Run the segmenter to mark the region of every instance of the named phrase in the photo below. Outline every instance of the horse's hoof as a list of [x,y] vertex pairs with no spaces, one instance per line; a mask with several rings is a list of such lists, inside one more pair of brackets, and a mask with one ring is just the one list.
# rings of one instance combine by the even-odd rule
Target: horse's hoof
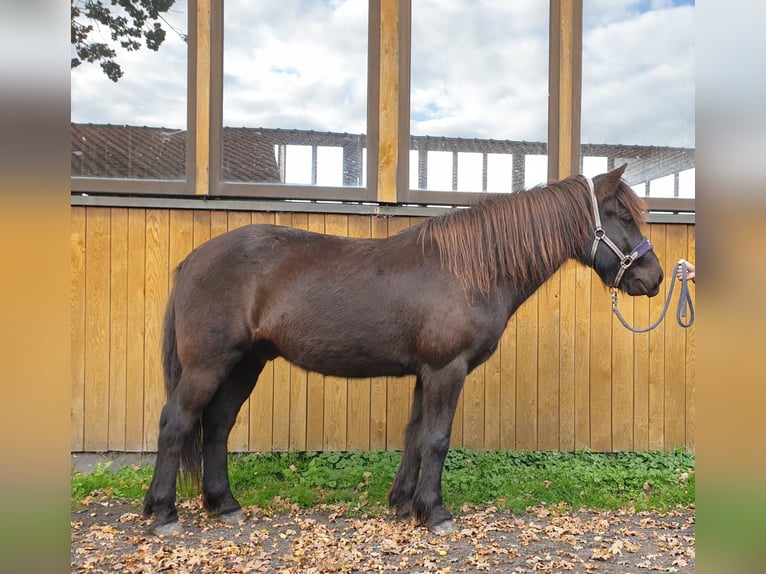
[[447,535],[452,533],[455,531],[455,527],[453,521],[449,519],[428,527],[432,533],[439,535]]
[[244,523],[247,519],[243,511],[240,509],[229,513],[219,515],[219,519],[223,522],[230,525],[236,525]]
[[178,521],[174,521],[157,526],[153,527],[153,531],[155,535],[162,536],[166,536],[178,534],[182,533],[183,531]]

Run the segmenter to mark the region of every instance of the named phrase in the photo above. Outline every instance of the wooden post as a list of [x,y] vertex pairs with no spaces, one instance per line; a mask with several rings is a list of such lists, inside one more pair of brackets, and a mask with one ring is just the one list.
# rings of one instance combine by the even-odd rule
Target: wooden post
[[194,190],[196,195],[207,195],[209,191],[210,116],[211,64],[211,0],[196,0],[196,30],[190,30],[190,34],[195,34],[196,39],[195,68],[194,104],[195,132],[195,183]]
[[580,141],[582,58],[582,0],[551,0],[550,11],[549,100],[548,157],[548,180],[555,181],[580,172]]
[[382,203],[396,203],[399,186],[407,185],[406,159],[408,135],[409,117],[408,58],[408,47],[402,43],[407,41],[409,22],[409,0],[380,0],[380,97],[378,118],[379,128],[379,142],[377,200]]

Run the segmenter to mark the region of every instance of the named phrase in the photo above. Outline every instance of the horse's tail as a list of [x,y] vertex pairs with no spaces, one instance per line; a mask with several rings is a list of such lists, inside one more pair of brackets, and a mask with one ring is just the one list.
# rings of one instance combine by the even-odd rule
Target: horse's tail
[[[177,351],[175,297],[175,284],[169,296],[164,319],[163,330],[162,356],[166,395],[169,399],[179,383],[182,375],[182,368]],[[183,481],[192,483],[198,489],[201,483],[202,459],[202,430],[201,419],[198,419],[189,433],[184,437],[181,449],[179,472]],[[176,269],[176,278],[183,264],[182,262]]]

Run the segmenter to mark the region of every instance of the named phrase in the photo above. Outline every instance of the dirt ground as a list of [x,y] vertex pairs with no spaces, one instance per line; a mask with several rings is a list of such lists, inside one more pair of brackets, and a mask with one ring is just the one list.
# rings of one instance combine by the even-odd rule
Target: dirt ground
[[226,525],[202,512],[198,501],[183,502],[178,509],[184,533],[163,537],[150,533],[150,521],[143,519],[137,505],[94,497],[83,508],[71,511],[71,571],[81,573],[141,572],[206,573],[266,572],[281,573],[359,572],[456,573],[485,571],[495,573],[566,572],[593,573],[694,572],[695,552],[695,509],[681,509],[667,513],[609,512],[566,513],[543,506],[518,516],[491,507],[479,509],[465,508],[455,518],[455,533],[439,537],[420,527],[396,521],[390,513],[375,517],[346,517],[341,509],[322,508],[310,511],[287,508],[284,513],[268,515],[256,508],[246,509],[247,521],[237,526]]

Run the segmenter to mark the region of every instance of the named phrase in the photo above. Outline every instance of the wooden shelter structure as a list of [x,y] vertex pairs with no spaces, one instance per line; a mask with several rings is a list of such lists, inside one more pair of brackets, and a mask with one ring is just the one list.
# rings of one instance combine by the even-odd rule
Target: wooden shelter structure
[[[72,124],[71,286],[72,352],[71,451],[147,451],[156,449],[159,413],[164,402],[160,356],[161,323],[174,267],[190,250],[211,237],[242,225],[263,222],[356,237],[385,237],[444,210],[469,203],[481,195],[460,190],[410,190],[410,170],[418,170],[418,181],[426,180],[426,161],[410,165],[410,150],[484,153],[484,189],[488,153],[513,155],[513,190],[522,185],[525,154],[547,154],[550,181],[580,172],[582,155],[606,156],[609,169],[627,159],[632,184],[673,174],[694,167],[694,149],[628,146],[591,146],[580,143],[582,0],[550,0],[549,114],[547,143],[411,137],[409,127],[411,1],[407,0],[370,0],[367,134],[223,127],[223,1],[189,0],[188,129],[179,131],[145,127]],[[633,335],[612,317],[609,294],[591,271],[572,262],[564,267],[522,306],[511,320],[495,355],[468,377],[455,420],[452,444],[482,449],[577,450],[607,451],[694,448],[695,418],[694,328],[681,330],[671,319],[649,334]],[[415,380],[406,378],[343,379],[306,372],[279,359],[266,366],[231,435],[232,451],[400,449]],[[680,258],[695,260],[694,198],[648,198],[650,221],[647,233],[667,271]],[[315,176],[318,146],[343,148],[343,186],[284,185],[283,148],[295,144],[312,146]],[[660,313],[669,279],[657,299],[621,299],[621,310],[632,322],[646,326]]]

